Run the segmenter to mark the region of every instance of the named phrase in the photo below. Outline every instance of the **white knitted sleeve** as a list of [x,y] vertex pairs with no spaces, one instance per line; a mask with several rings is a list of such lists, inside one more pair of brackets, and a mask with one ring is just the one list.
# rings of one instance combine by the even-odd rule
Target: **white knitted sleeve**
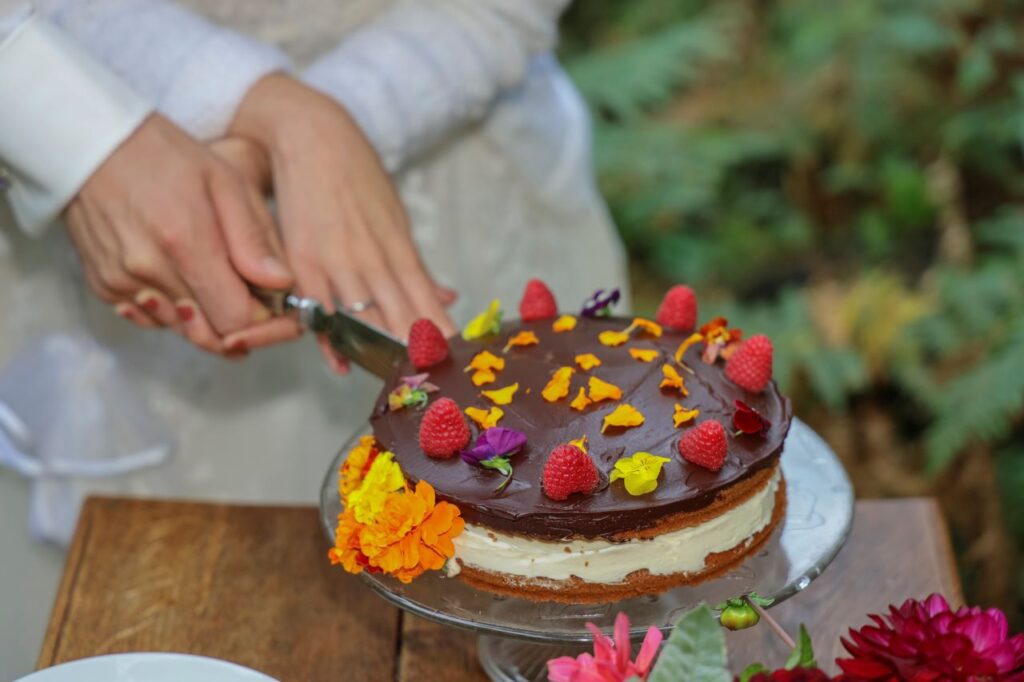
[[247,90],[265,74],[290,68],[288,57],[276,49],[214,24],[175,4],[161,0],[36,0],[37,8],[99,60],[120,76],[135,90],[155,104],[158,110],[200,139],[212,139],[224,133]]
[[346,38],[339,46],[312,65],[302,77],[307,83],[327,93],[345,105],[372,142],[389,170],[397,170],[411,157],[440,140],[460,126],[484,117],[499,94],[521,83],[533,57],[552,49],[557,39],[557,21],[569,0],[400,0],[393,8]]

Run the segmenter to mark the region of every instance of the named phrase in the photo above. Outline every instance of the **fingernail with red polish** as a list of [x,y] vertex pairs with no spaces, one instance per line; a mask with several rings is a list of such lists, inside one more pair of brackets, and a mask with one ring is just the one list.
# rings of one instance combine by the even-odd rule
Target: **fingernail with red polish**
[[140,301],[140,305],[147,311],[152,313],[157,311],[159,307],[159,302],[156,298],[152,297],[148,297]]
[[247,343],[243,340],[236,340],[230,344],[227,348],[227,352],[234,354],[243,354],[248,353],[249,349]]
[[184,322],[188,322],[193,319],[195,312],[191,305],[185,304],[178,304],[176,307],[176,311],[180,319]]
[[130,320],[133,319],[133,311],[131,307],[126,305],[120,305],[115,308],[116,313],[123,318]]

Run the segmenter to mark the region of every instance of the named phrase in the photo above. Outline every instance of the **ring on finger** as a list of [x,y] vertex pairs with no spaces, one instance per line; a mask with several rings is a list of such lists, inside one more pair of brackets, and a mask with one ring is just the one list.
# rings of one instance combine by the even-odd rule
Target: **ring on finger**
[[349,313],[354,314],[365,312],[377,306],[376,300],[369,298],[363,300],[357,301],[347,306],[343,306],[344,310]]

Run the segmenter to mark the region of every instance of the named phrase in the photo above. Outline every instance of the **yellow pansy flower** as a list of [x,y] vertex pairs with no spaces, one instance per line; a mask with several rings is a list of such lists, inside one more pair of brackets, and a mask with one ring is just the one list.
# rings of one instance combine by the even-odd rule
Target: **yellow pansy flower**
[[474,340],[492,334],[496,334],[500,329],[502,314],[500,302],[497,298],[491,301],[488,309],[478,315],[470,321],[462,331],[462,338],[466,340]]
[[672,460],[665,457],[657,456],[647,452],[637,452],[630,456],[617,459],[609,478],[611,483],[622,479],[628,493],[634,496],[643,495],[652,492],[657,488],[659,475],[664,464]]

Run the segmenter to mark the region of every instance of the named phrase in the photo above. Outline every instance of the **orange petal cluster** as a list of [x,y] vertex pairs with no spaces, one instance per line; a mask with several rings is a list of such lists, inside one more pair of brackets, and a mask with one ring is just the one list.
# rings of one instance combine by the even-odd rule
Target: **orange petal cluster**
[[600,359],[596,356],[587,352],[586,354],[580,354],[575,356],[574,361],[583,371],[588,371],[602,364]]
[[465,409],[465,413],[476,423],[483,429],[492,428],[497,425],[500,420],[504,416],[504,412],[501,408],[493,406],[488,410],[472,406]]
[[686,351],[693,345],[702,341],[704,337],[701,333],[695,332],[682,342],[675,352],[674,357],[677,363],[683,363],[683,357]]
[[549,402],[555,402],[567,396],[570,388],[570,380],[575,371],[573,367],[563,366],[557,370],[542,391],[542,395],[545,400]]
[[694,420],[700,413],[699,409],[691,409],[685,408],[678,404],[674,405],[673,423],[676,428]]
[[624,331],[628,334],[637,329],[639,329],[656,338],[659,338],[663,332],[662,327],[658,324],[648,319],[637,317],[632,322]]
[[359,442],[349,453],[339,471],[339,493],[342,499],[346,499],[351,492],[359,487],[378,453],[375,439],[371,434],[360,438]]
[[607,330],[600,333],[598,337],[599,342],[603,345],[611,347],[617,347],[627,342],[630,338],[628,333],[621,331]]
[[505,360],[487,351],[482,351],[475,355],[468,366],[464,370],[465,372],[474,371],[471,380],[475,386],[479,386],[494,382],[496,379],[496,372],[502,371],[505,367]]
[[561,316],[553,322],[552,327],[553,331],[559,333],[573,330],[576,326],[577,322],[577,318],[571,315],[566,314]]
[[577,395],[570,404],[571,408],[581,411],[593,402],[587,397],[585,388],[580,387]]

